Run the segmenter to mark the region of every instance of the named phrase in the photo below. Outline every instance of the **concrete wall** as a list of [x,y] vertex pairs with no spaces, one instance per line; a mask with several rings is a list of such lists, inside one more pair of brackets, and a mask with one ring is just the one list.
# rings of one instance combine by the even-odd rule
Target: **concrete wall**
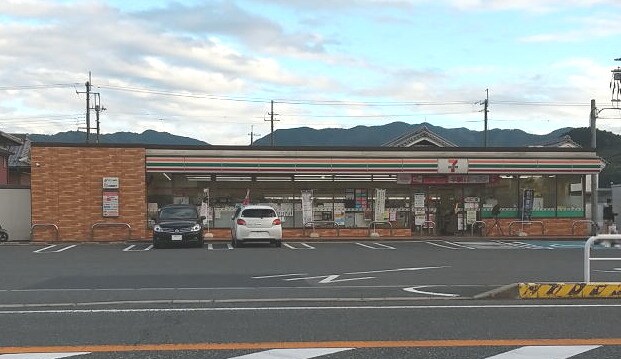
[[[98,227],[91,238],[91,228],[94,223],[104,222],[109,223],[129,223],[132,228],[131,239],[146,239],[147,227],[147,214],[145,172],[145,148],[68,147],[42,147],[34,146],[31,151],[31,178],[33,223],[50,223],[58,225],[60,241],[79,241],[90,240],[99,241],[122,240],[127,239],[127,229],[121,226]],[[119,217],[104,217],[102,208],[103,196],[102,181],[103,177],[119,177]],[[53,230],[47,228],[39,228],[34,231],[34,240],[54,240]]]
[[31,214],[31,197],[29,188],[0,188],[0,225],[9,232],[9,240],[28,240],[30,236]]

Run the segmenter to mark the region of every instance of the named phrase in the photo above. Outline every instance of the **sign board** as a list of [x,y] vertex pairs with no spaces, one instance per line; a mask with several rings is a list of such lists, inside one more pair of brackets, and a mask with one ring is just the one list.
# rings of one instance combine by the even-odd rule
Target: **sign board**
[[457,174],[463,174],[468,172],[468,159],[458,158],[450,158],[446,159],[438,159],[438,173]]
[[102,184],[102,188],[105,189],[118,189],[119,187],[119,177],[103,177]]
[[119,195],[117,191],[103,191],[103,198],[102,207],[103,217],[119,217]]
[[386,197],[386,189],[377,189],[376,187],[375,192],[374,213],[374,217],[376,221],[380,221],[384,220],[385,205]]
[[312,222],[314,218],[313,215],[313,190],[302,190],[301,194],[302,204],[302,217],[304,226],[307,223]]
[[524,189],[523,191],[522,202],[522,220],[525,221],[530,221],[532,213],[534,201],[534,190],[532,189]]

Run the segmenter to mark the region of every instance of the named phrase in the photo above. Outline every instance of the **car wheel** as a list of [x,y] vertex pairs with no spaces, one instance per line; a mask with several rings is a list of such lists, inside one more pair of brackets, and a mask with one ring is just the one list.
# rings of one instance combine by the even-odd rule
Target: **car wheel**
[[9,238],[8,234],[6,233],[0,233],[0,242],[7,242]]
[[201,239],[197,241],[196,247],[200,248],[204,247],[204,241],[205,240]]
[[159,249],[163,248],[163,244],[160,240],[154,239],[153,240],[153,248],[158,249]]
[[243,245],[243,243],[237,239],[234,239],[233,242],[233,247],[236,248],[241,248]]
[[282,240],[276,240],[275,243],[275,247],[279,248],[282,247]]

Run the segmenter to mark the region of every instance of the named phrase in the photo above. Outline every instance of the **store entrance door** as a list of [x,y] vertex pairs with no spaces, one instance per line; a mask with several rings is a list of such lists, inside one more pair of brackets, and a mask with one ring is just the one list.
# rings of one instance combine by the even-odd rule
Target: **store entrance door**
[[459,193],[461,188],[450,186],[429,186],[427,194],[428,211],[435,212],[434,216],[435,220],[436,234],[441,235],[455,235],[458,231],[458,219],[456,207],[462,206],[459,203],[460,198]]

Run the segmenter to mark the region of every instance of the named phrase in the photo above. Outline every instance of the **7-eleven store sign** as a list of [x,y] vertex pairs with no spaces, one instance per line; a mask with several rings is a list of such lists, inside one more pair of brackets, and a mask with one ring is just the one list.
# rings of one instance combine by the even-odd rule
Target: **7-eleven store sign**
[[447,159],[438,159],[438,173],[447,174],[461,174],[468,173],[468,160],[461,158],[462,159],[456,158],[451,158]]

